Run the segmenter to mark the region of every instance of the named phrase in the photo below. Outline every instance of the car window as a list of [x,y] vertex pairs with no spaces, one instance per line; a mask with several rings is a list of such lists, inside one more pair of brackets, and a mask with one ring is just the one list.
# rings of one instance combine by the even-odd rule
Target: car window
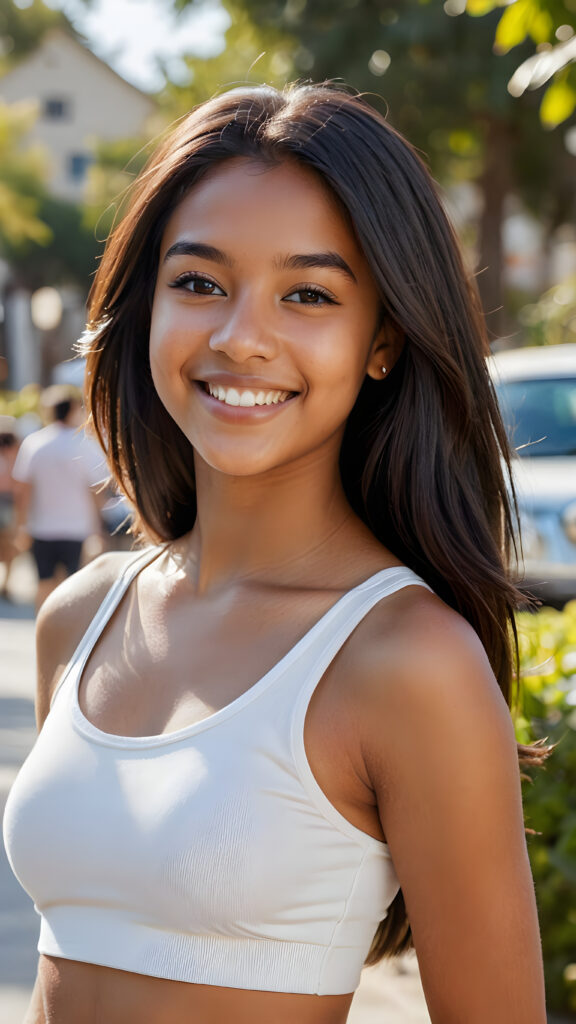
[[576,455],[576,378],[562,378],[557,380],[543,379],[500,381],[495,385],[504,422],[512,445],[521,457]]

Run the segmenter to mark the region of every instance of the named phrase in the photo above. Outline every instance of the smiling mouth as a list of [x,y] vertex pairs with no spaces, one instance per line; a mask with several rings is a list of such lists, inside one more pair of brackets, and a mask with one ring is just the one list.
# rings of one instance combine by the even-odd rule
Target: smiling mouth
[[199,381],[204,391],[215,399],[229,406],[249,407],[282,404],[295,396],[297,392],[282,390],[270,390],[227,387],[209,382]]

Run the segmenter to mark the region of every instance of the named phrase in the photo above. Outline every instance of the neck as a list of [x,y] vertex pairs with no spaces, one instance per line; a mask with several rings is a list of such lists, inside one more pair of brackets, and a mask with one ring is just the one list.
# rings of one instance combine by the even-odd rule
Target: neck
[[191,578],[197,592],[204,592],[240,578],[260,577],[288,584],[302,579],[302,567],[314,562],[320,567],[332,557],[344,531],[355,517],[345,497],[337,464],[328,468],[319,457],[314,455],[296,465],[284,466],[254,477],[233,477],[217,472],[195,455],[195,471],[197,491],[197,520],[191,535],[186,540],[186,557]]

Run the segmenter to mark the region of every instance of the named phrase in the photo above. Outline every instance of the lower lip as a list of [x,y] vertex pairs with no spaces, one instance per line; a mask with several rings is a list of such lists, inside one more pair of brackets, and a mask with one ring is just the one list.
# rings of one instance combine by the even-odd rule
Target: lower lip
[[212,414],[216,415],[226,422],[239,423],[246,423],[257,422],[271,418],[279,413],[292,403],[297,394],[277,404],[246,406],[232,406],[214,397],[199,383],[195,381],[195,386],[202,401]]

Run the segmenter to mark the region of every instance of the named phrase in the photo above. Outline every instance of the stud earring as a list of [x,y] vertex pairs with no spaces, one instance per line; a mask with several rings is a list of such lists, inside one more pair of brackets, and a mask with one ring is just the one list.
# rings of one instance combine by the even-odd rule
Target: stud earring
[[384,366],[382,366],[381,369],[382,374],[385,376],[387,372],[387,368]]

